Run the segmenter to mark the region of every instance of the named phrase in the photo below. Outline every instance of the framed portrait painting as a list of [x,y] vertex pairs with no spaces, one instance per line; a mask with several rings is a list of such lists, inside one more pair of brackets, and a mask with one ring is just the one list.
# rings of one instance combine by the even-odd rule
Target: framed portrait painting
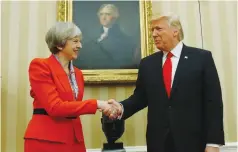
[[153,51],[153,46],[149,22],[152,14],[151,3],[150,1],[84,1],[62,0],[57,2],[57,21],[72,21],[82,30],[82,48],[80,49],[78,58],[72,62],[75,66],[82,70],[84,77],[86,83],[133,83],[136,81],[137,77],[138,68],[141,58],[150,55]]

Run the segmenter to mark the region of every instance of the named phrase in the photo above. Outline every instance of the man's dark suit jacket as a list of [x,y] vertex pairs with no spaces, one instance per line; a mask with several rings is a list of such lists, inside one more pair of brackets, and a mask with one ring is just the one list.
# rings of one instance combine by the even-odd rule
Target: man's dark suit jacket
[[190,47],[183,45],[183,47],[178,65],[176,71],[171,92],[171,98],[167,96],[163,81],[162,66],[162,60],[163,52],[158,52],[142,59],[139,68],[138,77],[133,95],[121,102],[124,108],[124,111],[122,119],[126,119],[138,111],[148,106],[148,112],[147,116],[148,120],[146,136],[148,152],[164,152],[164,142],[169,130],[173,135],[176,152],[203,152],[207,143],[223,145],[224,143],[223,118],[223,108],[221,88],[215,64],[210,51]]

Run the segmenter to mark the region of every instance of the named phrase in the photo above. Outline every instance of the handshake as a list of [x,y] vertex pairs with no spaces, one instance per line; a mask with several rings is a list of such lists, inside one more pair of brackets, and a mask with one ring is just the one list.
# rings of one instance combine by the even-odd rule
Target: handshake
[[100,111],[105,115],[109,117],[111,120],[116,119],[120,119],[123,112],[123,107],[120,103],[113,99],[108,99],[110,100],[106,101],[97,100],[97,106],[99,110]]

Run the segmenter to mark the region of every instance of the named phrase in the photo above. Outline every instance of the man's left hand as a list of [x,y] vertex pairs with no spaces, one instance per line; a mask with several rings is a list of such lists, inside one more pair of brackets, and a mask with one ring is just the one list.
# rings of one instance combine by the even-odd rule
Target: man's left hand
[[205,152],[220,152],[219,148],[217,147],[207,146],[205,150]]

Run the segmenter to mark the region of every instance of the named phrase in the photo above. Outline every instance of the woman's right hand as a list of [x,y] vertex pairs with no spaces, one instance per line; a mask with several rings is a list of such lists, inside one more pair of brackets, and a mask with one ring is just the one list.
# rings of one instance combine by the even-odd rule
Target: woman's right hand
[[113,118],[118,115],[118,111],[117,108],[113,107],[113,104],[111,104],[107,101],[97,100],[97,103],[99,111],[104,113],[106,115],[110,117],[111,118]]
[[107,101],[97,100],[97,106],[100,111],[109,110],[112,108],[110,104],[109,105]]

